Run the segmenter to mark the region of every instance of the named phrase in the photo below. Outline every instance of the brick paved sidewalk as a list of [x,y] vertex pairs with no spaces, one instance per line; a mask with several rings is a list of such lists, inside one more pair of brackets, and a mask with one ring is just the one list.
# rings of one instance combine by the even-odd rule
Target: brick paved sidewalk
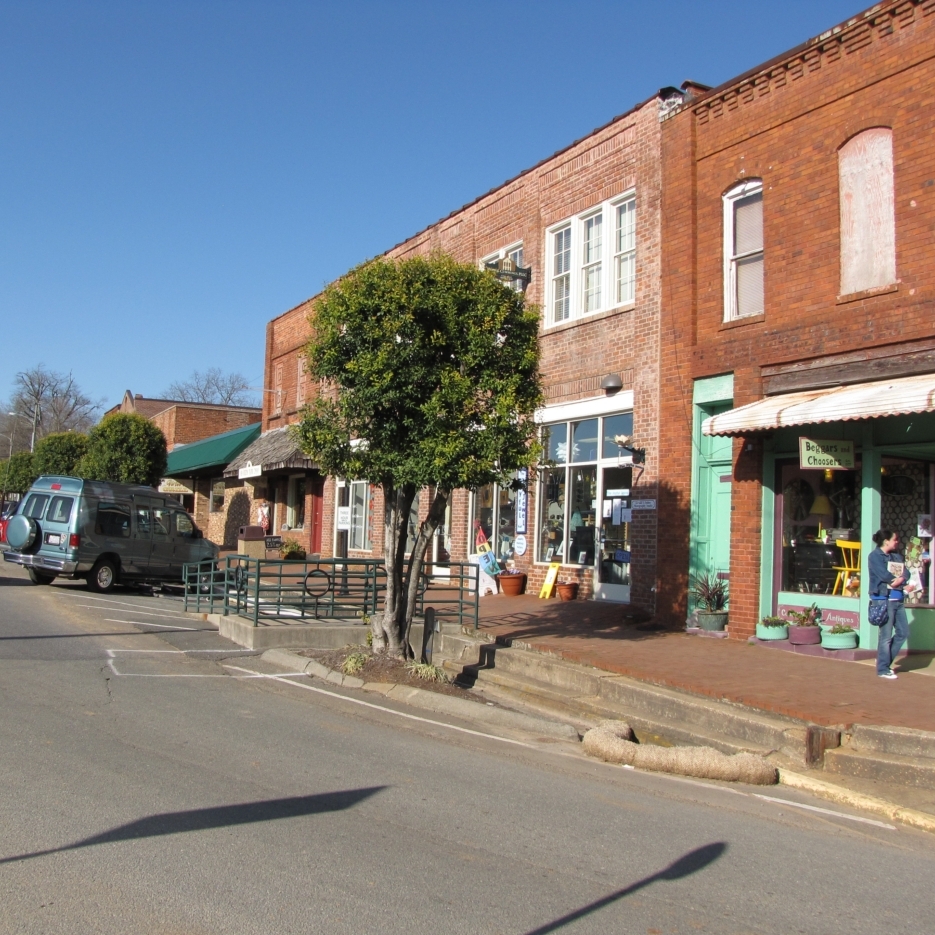
[[929,654],[902,659],[900,676],[895,682],[877,678],[873,665],[804,656],[765,648],[739,641],[698,637],[681,632],[659,632],[624,605],[587,601],[564,602],[539,600],[534,596],[507,597],[486,595],[481,601],[481,629],[491,635],[525,642],[570,660],[656,684],[664,685],[826,725],[861,723],[900,726],[935,731],[935,664]]

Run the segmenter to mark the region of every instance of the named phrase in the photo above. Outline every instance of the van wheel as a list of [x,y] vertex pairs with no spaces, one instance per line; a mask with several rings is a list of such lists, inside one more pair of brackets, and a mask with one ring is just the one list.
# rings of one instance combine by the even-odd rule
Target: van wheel
[[33,568],[29,568],[27,569],[29,577],[33,584],[40,585],[50,585],[54,580],[56,576],[43,573]]
[[117,575],[115,566],[113,562],[107,559],[101,559],[95,565],[89,574],[87,579],[89,588],[94,591],[100,593],[106,593],[113,590],[117,581]]

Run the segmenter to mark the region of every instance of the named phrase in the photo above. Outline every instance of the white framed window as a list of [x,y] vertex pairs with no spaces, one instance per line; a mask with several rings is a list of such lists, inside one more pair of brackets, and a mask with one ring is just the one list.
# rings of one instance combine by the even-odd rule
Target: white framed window
[[307,486],[305,475],[295,475],[289,478],[287,498],[287,522],[291,530],[304,530]]
[[572,219],[567,219],[547,230],[546,256],[549,265],[546,327],[634,302],[636,293],[636,258],[637,248],[636,195],[630,192],[591,208]]
[[350,527],[348,539],[348,547],[355,550],[368,551],[372,549],[371,534],[371,499],[370,484],[365,481],[355,481],[349,484]]
[[765,309],[764,274],[763,199],[762,180],[754,179],[737,185],[723,196],[724,254],[724,320],[728,321],[763,314]]
[[[524,249],[522,243],[517,243],[500,250],[483,258],[480,263],[481,269],[485,268],[487,263],[494,263],[500,260],[508,258],[518,267],[524,268]],[[515,291],[522,292],[524,284],[520,278],[504,283]]]

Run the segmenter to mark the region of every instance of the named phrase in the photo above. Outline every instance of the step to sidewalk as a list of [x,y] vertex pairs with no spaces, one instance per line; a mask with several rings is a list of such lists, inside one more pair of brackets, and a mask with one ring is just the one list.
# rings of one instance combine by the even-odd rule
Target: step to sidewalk
[[872,780],[898,786],[921,789],[935,790],[935,760],[922,757],[876,752],[862,752],[849,747],[826,750],[824,757],[824,771],[834,774]]
[[[583,731],[606,719],[624,720],[628,722],[640,742],[664,745],[710,746],[728,755],[741,752],[748,752],[766,756],[780,752],[773,749],[728,737],[709,733],[671,723],[663,723],[643,717],[609,704],[599,696],[573,696],[526,677],[480,668],[473,683],[484,695],[505,704],[518,704],[525,708],[570,721]],[[445,666],[446,672],[458,674],[462,668],[449,662]]]
[[854,725],[850,730],[846,739],[847,746],[854,751],[867,754],[885,754],[923,759],[935,761],[935,733],[911,728],[893,727],[883,727],[872,725]]

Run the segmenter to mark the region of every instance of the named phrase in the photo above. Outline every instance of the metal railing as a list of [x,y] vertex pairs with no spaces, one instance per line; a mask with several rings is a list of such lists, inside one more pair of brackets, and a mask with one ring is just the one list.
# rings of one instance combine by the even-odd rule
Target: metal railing
[[[228,555],[220,559],[186,564],[183,569],[184,609],[191,612],[233,614],[249,618],[256,627],[261,621],[296,622],[312,619],[359,619],[376,613],[387,585],[383,559],[330,558],[301,561],[259,559],[241,555]],[[429,564],[424,567],[416,611],[421,617],[426,606],[434,607],[438,618],[478,627],[478,568],[475,564],[453,562],[444,565]]]

